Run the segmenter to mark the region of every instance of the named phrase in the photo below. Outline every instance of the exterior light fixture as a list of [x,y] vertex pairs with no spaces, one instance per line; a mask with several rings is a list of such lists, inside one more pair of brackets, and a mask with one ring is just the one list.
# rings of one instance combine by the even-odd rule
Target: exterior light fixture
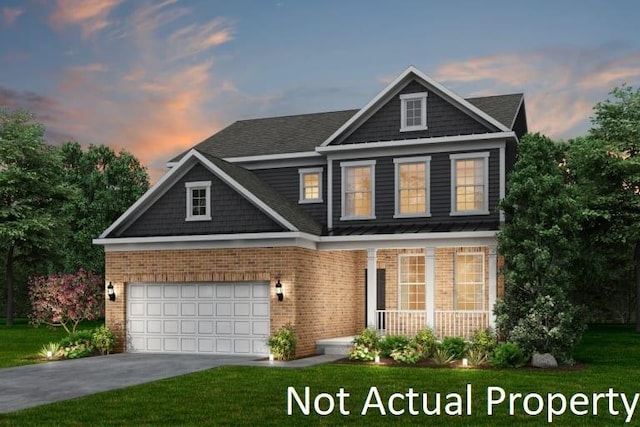
[[283,301],[283,288],[282,284],[279,279],[278,279],[275,285],[275,290],[279,301]]
[[114,287],[110,281],[109,284],[107,287],[107,294],[110,301],[114,301],[116,300],[116,296],[115,292]]

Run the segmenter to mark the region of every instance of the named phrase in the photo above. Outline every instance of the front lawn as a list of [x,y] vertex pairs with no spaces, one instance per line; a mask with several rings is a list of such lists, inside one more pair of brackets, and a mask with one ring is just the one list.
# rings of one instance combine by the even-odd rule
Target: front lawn
[[[25,410],[0,416],[0,425],[295,425],[309,424],[352,425],[390,425],[399,423],[422,425],[547,425],[548,405],[541,409],[539,415],[527,415],[523,408],[523,398],[529,393],[536,393],[546,400],[549,393],[562,393],[568,400],[578,393],[584,393],[591,401],[593,393],[607,393],[611,387],[615,393],[625,392],[632,401],[634,393],[640,392],[640,336],[630,327],[599,326],[589,329],[575,357],[587,365],[581,368],[547,371],[530,369],[508,370],[480,369],[449,369],[367,366],[331,364],[305,369],[285,369],[246,367],[225,367],[153,383]],[[364,418],[360,413],[373,386],[377,388],[385,406],[392,393],[406,394],[411,387],[416,393],[428,393],[427,400],[429,410],[435,406],[435,393],[441,393],[441,414],[429,416],[422,413],[422,397],[414,399],[419,415],[409,415],[408,398],[395,398],[395,409],[405,411],[404,415],[381,414],[380,410],[372,407]],[[608,399],[600,398],[595,416],[591,406],[576,406],[578,411],[587,410],[588,415],[572,415],[567,407],[565,415],[553,416],[553,425],[623,425],[626,416],[623,404],[618,398],[614,401],[612,410],[620,413],[611,416]],[[340,415],[339,399],[335,399],[335,408],[329,416],[314,415],[313,398],[320,393],[337,394],[341,387],[346,392],[344,411],[350,411],[349,415]],[[487,389],[498,386],[507,393],[522,393],[523,397],[515,400],[513,417],[509,415],[509,402],[494,405],[494,416],[487,416]],[[304,387],[310,387],[312,415],[304,416],[294,401],[292,417],[287,415],[287,389],[293,386],[303,399]],[[446,415],[444,406],[454,400],[447,393],[457,393],[463,397],[462,415]],[[466,387],[470,383],[472,388],[471,415],[467,415]],[[640,423],[640,402],[632,412],[631,425]],[[320,412],[328,409],[329,398],[324,396],[318,400]],[[538,411],[538,398],[528,398],[529,411]]]
[[[0,318],[0,368],[4,368],[14,366],[18,366],[40,362],[37,355],[42,346],[50,342],[58,341],[68,334],[61,328],[52,329],[45,327],[33,328],[26,319],[15,319],[13,327],[7,327],[5,323],[4,319]],[[79,325],[79,329],[91,329],[104,322],[84,322]]]

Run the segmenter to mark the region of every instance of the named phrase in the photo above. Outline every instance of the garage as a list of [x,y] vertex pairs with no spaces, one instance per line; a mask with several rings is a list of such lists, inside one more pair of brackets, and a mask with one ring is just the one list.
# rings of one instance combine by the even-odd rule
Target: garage
[[127,288],[127,350],[131,352],[194,353],[261,355],[269,354],[266,342],[270,332],[270,300],[268,282],[237,282],[235,283],[130,283]]

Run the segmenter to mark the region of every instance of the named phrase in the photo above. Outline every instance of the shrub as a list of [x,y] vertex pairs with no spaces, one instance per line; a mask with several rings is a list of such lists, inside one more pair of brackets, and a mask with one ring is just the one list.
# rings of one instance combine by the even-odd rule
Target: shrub
[[404,348],[409,343],[409,339],[405,336],[401,335],[388,335],[381,339],[380,344],[380,356],[385,357],[389,357],[394,350],[399,350]]
[[80,330],[70,334],[59,342],[62,349],[62,354],[64,358],[72,359],[84,357],[91,355],[94,351],[92,339],[93,332],[90,330]]
[[479,351],[486,354],[490,354],[497,346],[497,338],[491,329],[477,329],[473,334],[471,344],[471,349]]
[[462,337],[454,336],[447,336],[449,337],[444,337],[441,344],[443,349],[454,359],[462,359],[465,353],[467,345],[465,341]]
[[294,329],[291,325],[285,325],[268,338],[267,344],[270,348],[271,352],[274,356],[276,360],[283,360],[285,361],[294,359],[295,355],[295,349],[297,341],[297,336]]
[[411,364],[416,364],[422,357],[422,353],[413,342],[408,342],[399,348],[395,348],[390,355],[396,362]]
[[376,329],[368,328],[362,331],[359,335],[354,338],[354,344],[349,354],[349,358],[352,360],[373,361],[376,355],[379,355],[380,351],[381,339]]
[[510,367],[514,368],[523,366],[528,359],[521,347],[517,343],[507,342],[498,346],[490,356],[490,362],[493,367]]
[[417,332],[413,340],[417,347],[421,351],[423,358],[428,358],[432,355],[435,350],[437,344],[437,340],[431,328],[426,328]]
[[115,335],[107,325],[102,325],[94,330],[92,334],[92,343],[93,347],[103,355],[108,354],[112,351],[115,345]]
[[488,353],[483,350],[475,348],[468,349],[467,356],[468,364],[473,367],[477,367],[486,364],[488,361]]
[[56,360],[62,358],[63,354],[62,349],[59,343],[55,342],[50,342],[42,347],[38,354],[42,359],[51,360]]
[[443,366],[449,364],[453,360],[453,356],[441,345],[437,345],[432,355],[432,361],[438,366]]

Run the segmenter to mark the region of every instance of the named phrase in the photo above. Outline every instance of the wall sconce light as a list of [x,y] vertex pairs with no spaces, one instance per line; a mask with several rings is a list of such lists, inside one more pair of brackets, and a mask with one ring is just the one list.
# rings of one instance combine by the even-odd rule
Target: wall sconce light
[[276,284],[275,285],[275,290],[279,301],[283,301],[283,287],[279,279],[278,279]]
[[107,294],[110,301],[114,301],[116,300],[116,296],[114,287],[110,281],[109,284],[107,287]]

